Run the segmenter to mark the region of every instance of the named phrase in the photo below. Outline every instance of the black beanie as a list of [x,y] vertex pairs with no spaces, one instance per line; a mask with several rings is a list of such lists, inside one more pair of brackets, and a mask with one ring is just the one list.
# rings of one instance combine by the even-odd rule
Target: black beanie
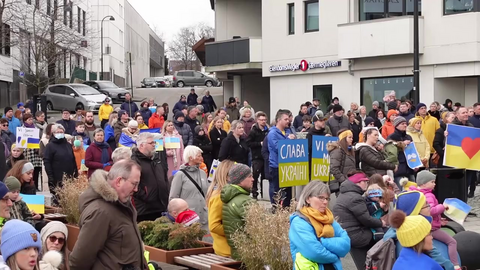
[[12,110],[13,112],[13,108],[11,107],[5,107],[4,112],[5,115],[8,111]]

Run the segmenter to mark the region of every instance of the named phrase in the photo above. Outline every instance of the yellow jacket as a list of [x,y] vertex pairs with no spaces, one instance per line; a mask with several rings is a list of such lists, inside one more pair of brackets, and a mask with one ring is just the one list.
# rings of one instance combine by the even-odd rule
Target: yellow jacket
[[110,105],[102,104],[99,109],[98,116],[100,121],[105,120],[109,120],[109,117],[112,112],[113,112],[114,108]]
[[213,246],[215,254],[225,257],[231,257],[231,249],[227,242],[226,238],[222,219],[223,203],[221,200],[219,191],[214,191],[208,202],[208,223],[210,232],[213,239]]
[[440,128],[440,126],[439,122],[436,117],[430,116],[427,112],[427,116],[424,118],[420,117],[417,112],[415,117],[418,118],[422,119],[422,125],[421,129],[430,146],[430,152],[433,154],[435,151],[433,147],[433,142],[435,135],[436,130]]
[[144,124],[138,125],[139,130],[140,129],[148,129],[148,126],[147,125],[143,123]]
[[[223,128],[224,131],[228,134],[231,128],[231,126],[230,122],[226,119],[224,119]],[[208,133],[212,130],[213,124],[213,120],[210,124],[208,129]]]
[[407,134],[411,136],[419,155],[421,159],[425,159],[429,160],[431,151],[430,149],[430,145],[427,140],[422,131],[418,131],[413,128],[413,127],[409,126],[408,128],[407,126]]

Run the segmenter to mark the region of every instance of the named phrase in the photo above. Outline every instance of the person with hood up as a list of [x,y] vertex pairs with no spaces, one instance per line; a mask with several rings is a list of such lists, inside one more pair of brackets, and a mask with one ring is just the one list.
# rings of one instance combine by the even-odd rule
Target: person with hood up
[[398,115],[398,113],[397,111],[392,109],[393,110],[389,110],[387,114],[387,118],[382,128],[381,134],[383,138],[388,138],[388,136],[393,133],[394,133],[395,129],[393,122]]
[[152,112],[149,107],[149,102],[145,101],[143,101],[140,105],[140,110],[135,114],[138,114],[139,113],[143,118],[145,125],[149,126],[150,121],[149,123],[151,116],[152,118]]
[[290,216],[289,239],[292,259],[297,270],[306,269],[325,269],[326,264],[331,267],[327,269],[342,269],[341,259],[347,255],[351,248],[350,239],[347,233],[334,218],[333,214],[328,207],[330,199],[330,191],[327,185],[320,181],[311,181],[303,190],[300,196],[295,213]]
[[233,234],[238,230],[243,230],[245,225],[246,206],[251,203],[253,199],[250,196],[253,183],[253,178],[251,170],[247,165],[236,163],[230,169],[228,173],[228,185],[224,186],[221,192],[220,198],[223,203],[222,216],[222,221],[227,242],[231,249],[232,258],[238,260],[239,258],[234,244],[232,238]]
[[209,170],[211,167],[213,161],[212,154],[213,148],[212,143],[209,138],[205,133],[204,129],[200,126],[196,126],[195,129],[195,133],[193,141],[193,145],[199,147],[202,151],[202,155],[204,162]]
[[298,130],[300,126],[301,128],[303,124],[303,120],[302,120],[304,115],[307,115],[308,111],[308,108],[306,104],[301,104],[299,113],[294,119],[293,123],[293,127],[297,130]]
[[[128,123],[127,127],[123,128],[122,131],[122,136],[124,135],[128,136],[131,140],[135,142],[140,134],[140,130],[138,127],[138,122],[134,120],[130,120]],[[121,139],[119,142],[121,143]]]
[[155,129],[157,128],[162,129],[163,126],[165,122],[164,114],[165,112],[163,107],[161,106],[157,106],[156,111],[149,119],[148,124],[148,128],[151,129]]
[[174,126],[175,128],[182,138],[184,147],[185,146],[192,145],[193,143],[193,134],[191,129],[190,126],[185,124],[185,116],[182,111],[178,111],[175,113],[174,120]]
[[230,97],[226,108],[226,112],[228,116],[228,120],[232,122],[235,120],[241,119],[240,118],[240,113],[238,108],[237,107],[237,103],[234,97]]
[[344,114],[344,110],[342,106],[338,104],[334,104],[332,108],[333,116],[327,120],[327,124],[330,129],[333,136],[337,136],[338,131],[342,130],[343,129],[349,129],[350,124],[348,118]]
[[410,120],[410,124],[407,128],[407,133],[412,139],[415,144],[415,148],[416,148],[424,167],[427,168],[429,167],[429,163],[431,150],[430,149],[430,145],[428,142],[421,129],[422,123],[422,119],[415,117]]
[[232,122],[232,129],[225,139],[222,141],[218,158],[220,162],[227,159],[243,164],[248,165],[248,154],[250,150],[246,141],[244,138],[244,124],[241,120],[236,120]]
[[353,142],[353,134],[351,130],[340,130],[339,133],[337,142],[331,142],[327,144],[327,149],[329,153],[330,157],[330,172],[334,177],[340,184],[347,180],[348,180],[348,173],[355,170],[356,168],[355,152],[352,144]]
[[433,147],[433,142],[435,135],[436,129],[437,131],[440,127],[439,121],[435,117],[430,115],[427,111],[427,107],[425,103],[420,103],[416,106],[417,108],[417,112],[415,116],[421,119],[422,119],[422,131],[430,146],[431,153],[429,154],[433,154],[435,151]]
[[454,111],[452,105],[453,105],[453,101],[450,99],[446,99],[444,104],[443,105],[444,109],[448,110],[448,111],[452,112]]
[[40,235],[42,243],[42,253],[44,254],[40,262],[40,270],[53,270],[53,268],[44,268],[44,265],[48,262],[47,255],[51,251],[59,253],[61,256],[58,265],[54,270],[69,270],[69,258],[70,252],[67,247],[68,231],[66,225],[61,222],[57,221],[49,221],[46,226],[41,229]]
[[173,122],[167,119],[163,127],[162,133],[164,142],[164,147],[165,145],[165,138],[172,137],[180,139],[180,148],[169,148],[165,147],[165,151],[167,157],[168,171],[167,175],[170,177],[173,173],[173,171],[179,170],[181,165],[184,164],[183,156],[184,150],[184,146],[183,141],[181,136],[175,128]]
[[183,107],[188,106],[185,95],[181,95],[180,98],[180,99],[174,106],[172,111],[175,116],[177,114],[175,113],[182,111]]
[[185,148],[183,155],[183,159],[186,163],[182,164],[179,171],[175,174],[171,184],[169,199],[180,198],[185,200],[191,208],[191,209],[197,213],[200,218],[200,224],[204,230],[208,231],[208,212],[206,207],[205,194],[207,194],[208,186],[207,176],[205,172],[198,167],[203,161],[201,149],[192,145]]
[[85,158],[85,165],[88,169],[88,179],[92,175],[94,171],[98,169],[102,169],[108,171],[112,167],[113,163],[111,156],[112,156],[112,151],[108,144],[104,141],[104,133],[103,129],[99,128],[94,131],[94,142],[87,148]]

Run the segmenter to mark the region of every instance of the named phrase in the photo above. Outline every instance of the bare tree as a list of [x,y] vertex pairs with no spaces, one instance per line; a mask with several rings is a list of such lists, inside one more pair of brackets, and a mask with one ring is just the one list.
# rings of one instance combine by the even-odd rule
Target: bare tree
[[203,38],[209,38],[214,36],[214,29],[211,27],[203,23],[201,23],[194,26],[181,28],[171,42],[169,42],[167,52],[171,59],[180,60],[182,61],[184,69],[192,69],[197,59],[196,55],[192,48],[197,42]]

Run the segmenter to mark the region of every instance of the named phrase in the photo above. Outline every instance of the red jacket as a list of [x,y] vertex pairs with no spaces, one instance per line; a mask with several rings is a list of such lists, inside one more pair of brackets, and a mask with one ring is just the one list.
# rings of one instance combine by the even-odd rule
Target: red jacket
[[163,126],[165,121],[163,116],[160,116],[156,113],[154,113],[150,118],[148,122],[149,122],[149,126],[148,124],[149,129],[158,128],[160,128],[160,130]]
[[[95,143],[92,143],[87,149],[85,155],[85,165],[88,169],[89,167],[88,174],[89,179],[90,177],[96,169],[103,169],[107,171],[109,171],[109,170],[111,166],[104,168],[102,163],[101,160],[102,153],[102,149],[98,147]],[[111,148],[108,148],[108,149],[110,160],[107,162],[113,165],[112,156],[112,152]]]

